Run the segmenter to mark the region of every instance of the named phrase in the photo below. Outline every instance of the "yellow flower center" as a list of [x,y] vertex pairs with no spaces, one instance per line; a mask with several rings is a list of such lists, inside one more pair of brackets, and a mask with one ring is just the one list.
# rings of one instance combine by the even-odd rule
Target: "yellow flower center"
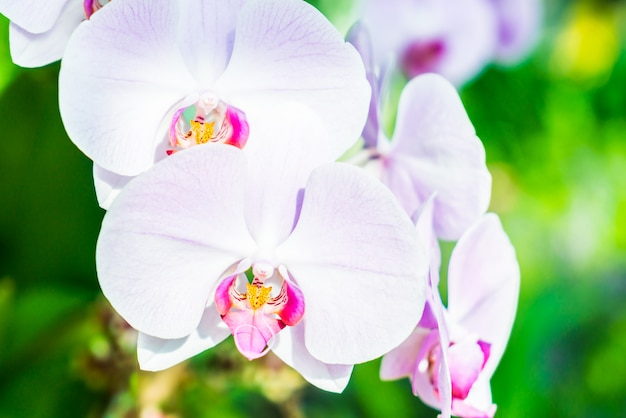
[[247,283],[246,282],[247,292],[246,297],[251,307],[256,310],[260,308],[269,300],[270,294],[272,287],[257,286]]
[[215,125],[215,121],[208,122],[204,122],[193,120],[189,121],[191,126],[189,131],[187,132],[186,137],[195,139],[196,144],[205,144],[211,141],[214,137]]

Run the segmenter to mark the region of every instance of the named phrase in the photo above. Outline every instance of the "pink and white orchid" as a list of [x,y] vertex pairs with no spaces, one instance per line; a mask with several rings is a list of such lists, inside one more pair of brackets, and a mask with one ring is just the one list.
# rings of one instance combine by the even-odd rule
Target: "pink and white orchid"
[[425,73],[433,72],[441,74],[457,86],[462,85],[478,74],[493,57],[497,42],[496,30],[497,24],[494,10],[486,0],[365,0],[361,12],[361,17],[371,32],[374,52],[377,64],[382,67],[390,58],[397,64],[409,78]]
[[109,1],[107,0],[0,0],[0,14],[4,15],[11,20],[9,31],[11,55],[14,63],[23,67],[40,67],[61,59],[67,43],[71,35],[79,24]]
[[380,376],[384,379],[395,379],[408,376],[412,380],[413,391],[427,404],[442,411],[442,417],[454,416],[492,418],[496,408],[492,402],[489,382],[503,354],[514,320],[519,290],[519,269],[514,250],[496,214],[486,214],[460,238],[451,256],[448,273],[448,310],[443,308],[437,287],[438,281],[438,268],[431,268],[431,285],[424,314],[420,323],[411,336],[398,347],[383,357]]
[[353,365],[383,355],[408,337],[419,320],[425,299],[427,262],[412,223],[392,195],[378,180],[345,163],[326,163],[337,157],[331,149],[317,145],[326,135],[320,125],[307,126],[301,109],[281,110],[290,118],[273,131],[274,148],[261,148],[253,158],[241,149],[223,144],[210,144],[173,155],[128,183],[105,216],[97,248],[97,269],[102,290],[115,309],[139,332],[138,355],[141,368],[154,371],[167,368],[213,346],[232,334],[239,352],[251,360],[271,350],[312,383],[325,390],[340,392],[346,387]]
[[126,0],[111,2],[78,28],[67,46],[60,74],[60,108],[65,127],[71,139],[94,163],[96,189],[101,206],[108,207],[116,194],[133,177],[149,169],[154,163],[179,150],[207,142],[228,143],[243,148],[252,155],[259,149],[272,145],[272,133],[286,118],[275,109],[278,103],[289,101],[303,102],[321,116],[321,123],[335,135],[317,146],[345,151],[358,137],[365,120],[370,92],[358,54],[320,12],[302,0],[201,0],[190,2],[170,0]]
[[353,160],[374,173],[392,190],[410,216],[421,207],[434,192],[434,220],[437,236],[442,239],[455,240],[488,209],[491,193],[491,176],[486,165],[484,148],[467,114],[455,88],[441,76],[436,74],[425,74],[412,79],[405,87],[400,97],[394,131],[390,141],[380,125],[381,103],[373,103],[385,93],[378,93],[380,86],[369,61],[367,36],[362,27],[355,27],[349,37],[363,55],[374,92],[368,118],[363,134],[366,149]]
[[539,37],[543,11],[542,0],[487,0],[492,3],[497,16],[498,26],[498,43],[496,51],[496,60],[501,63],[506,64],[515,64],[526,56]]

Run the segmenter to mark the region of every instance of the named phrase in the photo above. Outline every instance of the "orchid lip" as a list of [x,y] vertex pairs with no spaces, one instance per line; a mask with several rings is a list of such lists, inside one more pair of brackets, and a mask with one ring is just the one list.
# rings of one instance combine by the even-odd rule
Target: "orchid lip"
[[182,107],[175,111],[171,121],[168,134],[169,138],[169,144],[172,148],[165,151],[168,155],[193,146],[209,143],[222,143],[232,145],[242,149],[245,145],[249,135],[249,127],[245,113],[241,110],[225,102],[218,96],[211,92],[204,92],[196,102],[186,107]]
[[223,279],[219,284],[215,294],[215,305],[222,319],[230,329],[235,341],[235,345],[242,355],[251,360],[261,357],[270,350],[274,336],[287,326],[294,326],[300,321],[304,314],[304,298],[302,292],[289,278],[284,266],[277,267],[266,261],[258,261],[249,266],[247,270],[236,272]]
[[[462,400],[466,399],[475,382],[482,371],[489,357],[491,344],[481,340],[465,340],[457,342],[450,342],[447,348],[448,364],[452,388],[452,399]],[[438,331],[433,331],[429,335],[418,357],[417,372],[423,374],[427,374],[437,396],[439,391],[439,380],[438,376],[442,353],[442,348],[439,341]]]

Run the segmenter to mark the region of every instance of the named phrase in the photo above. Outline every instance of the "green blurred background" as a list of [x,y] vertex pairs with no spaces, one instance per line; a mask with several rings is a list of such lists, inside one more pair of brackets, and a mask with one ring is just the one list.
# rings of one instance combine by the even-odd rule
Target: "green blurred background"
[[[517,250],[523,276],[518,314],[508,349],[491,383],[499,417],[626,417],[626,2],[547,0],[542,38],[531,56],[515,68],[489,67],[460,93],[485,148],[494,180],[492,210],[498,213]],[[437,413],[412,396],[408,380],[381,383],[378,378],[379,361],[357,366],[347,390],[341,395],[325,393],[303,382],[297,374],[271,357],[251,363],[236,353],[231,341],[162,373],[139,373],[136,369],[133,334],[111,311],[100,292],[94,268],[94,250],[102,215],[93,193],[90,161],[68,141],[58,114],[57,92],[58,63],[41,69],[21,69],[12,64],[8,53],[7,22],[3,17],[0,23],[0,171],[0,418],[145,417],[435,417]],[[350,0],[312,0],[344,31],[350,21]]]

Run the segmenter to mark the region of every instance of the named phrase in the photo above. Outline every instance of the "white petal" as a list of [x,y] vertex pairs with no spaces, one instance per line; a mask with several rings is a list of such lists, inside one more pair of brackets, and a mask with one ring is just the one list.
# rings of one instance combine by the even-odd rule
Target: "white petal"
[[489,1],[479,0],[466,0],[461,2],[453,0],[367,0],[363,9],[364,18],[372,29],[372,37],[378,63],[384,63],[391,55],[395,60],[412,42],[424,42],[439,41],[443,42],[443,55],[432,70],[444,76],[456,85],[461,85],[476,75],[492,59],[495,52],[497,37],[497,27],[495,15]]
[[347,41],[354,46],[359,53],[365,66],[367,80],[372,90],[371,92],[370,105],[367,120],[362,135],[366,148],[375,148],[378,141],[380,133],[380,85],[373,52],[369,29],[362,21],[357,21],[350,29],[346,37]]
[[271,134],[266,133],[264,141],[246,145],[244,151],[248,157],[248,186],[246,210],[246,218],[250,232],[261,248],[271,251],[287,237],[294,227],[299,209],[300,191],[306,184],[312,170],[321,165],[335,160],[338,156],[330,147],[326,146],[329,142],[329,136],[316,113],[306,106],[297,102],[283,104],[273,109],[268,109],[269,115],[277,109],[284,121],[275,125]]
[[[441,354],[438,378],[438,384],[439,400],[442,418],[449,418],[451,415],[452,389],[452,384],[448,361],[448,357],[447,350],[442,350]],[[449,330],[446,321],[447,316],[442,302],[440,293],[436,284],[431,281],[431,290],[430,295],[434,313],[437,319],[439,326],[439,333],[440,343],[442,347],[449,347],[450,341]]]
[[435,234],[433,221],[434,215],[434,203],[437,195],[435,191],[428,199],[419,210],[419,215],[417,212],[412,216],[416,226],[417,234],[423,247],[427,249],[430,262],[430,278],[432,287],[437,287],[439,283],[439,273],[441,265],[441,252],[438,240]]
[[181,338],[191,334],[198,325],[207,302],[212,300],[214,288],[221,275],[234,263],[254,253],[256,247],[249,235],[245,224],[243,211],[245,188],[245,158],[241,151],[228,145],[208,144],[169,157],[129,183],[119,195],[105,216],[96,251],[97,270],[102,290],[115,309],[138,331],[163,339]]
[[380,375],[381,379],[386,380],[392,380],[404,377],[413,377],[417,366],[416,362],[422,344],[430,331],[418,327],[403,343],[383,356],[381,364]]
[[509,65],[517,63],[520,59],[526,55],[537,40],[541,32],[541,24],[543,12],[543,6],[541,0],[501,0],[493,2],[496,9],[499,22],[499,40],[497,54],[498,61]]
[[468,395],[468,396],[463,402],[481,411],[487,412],[491,410],[495,410],[495,405],[493,405],[490,384],[489,380],[490,376],[483,371],[479,376]]
[[150,336],[140,332],[138,336],[137,351],[139,365],[142,370],[157,371],[165,369],[175,365],[218,344],[230,335],[230,331],[219,315],[213,303],[206,309],[196,330],[186,337],[178,339],[162,339]]
[[475,76],[493,59],[497,43],[497,23],[495,13],[489,1],[479,0],[467,0],[460,2],[453,0],[439,0],[441,3],[442,13],[445,17],[445,28],[444,37],[446,44],[446,52],[445,57],[437,71],[457,86],[461,85]]
[[373,46],[379,66],[388,60],[390,56],[396,57],[399,52],[410,40],[428,38],[441,33],[442,19],[438,10],[437,1],[395,0],[367,0],[362,3],[362,12],[363,20],[371,30]]
[[303,292],[305,299],[305,338],[308,351],[316,358],[326,363],[353,364],[371,360],[387,352],[401,343],[411,332],[419,320],[424,306],[427,268],[426,250],[419,245],[413,224],[387,189],[376,179],[349,165],[333,163],[321,167],[313,172],[306,187],[299,220],[293,233],[283,245],[276,250],[277,258],[286,266]]
[[230,0],[226,3],[222,0],[195,0],[191,2],[177,2],[180,9],[178,41],[183,59],[192,75],[204,85],[211,85],[224,70],[230,58],[234,41],[236,23],[242,8],[249,1],[245,0]]
[[95,164],[93,170],[95,190],[98,202],[101,208],[107,210],[123,188],[134,177],[128,176],[122,176],[109,171]]
[[[23,27],[18,25],[14,22],[11,23],[9,31],[11,56],[14,63],[21,66],[30,68],[43,66],[58,60],[62,57],[67,43],[71,35],[77,27],[85,18],[82,2],[76,1],[68,1],[58,19],[50,29],[44,32],[36,33],[29,31]],[[54,3],[52,2],[41,2],[44,3]]]
[[450,317],[458,324],[492,345],[488,361],[482,372],[490,377],[502,355],[512,327],[517,306],[520,282],[520,273],[514,249],[504,231],[497,215],[490,213],[486,215],[462,236],[452,253],[448,273],[448,301]]
[[491,192],[491,177],[485,163],[485,153],[483,145],[477,137],[457,92],[452,85],[439,75],[429,74],[414,78],[405,88],[400,99],[396,128],[392,139],[394,147],[387,165],[386,182],[403,204],[408,213],[413,213],[433,192],[437,192],[434,211],[435,230],[440,238],[451,240],[456,239],[487,210]]
[[[342,36],[325,17],[312,6],[300,0],[256,0],[244,7],[238,19],[236,37],[231,59],[225,72],[216,84],[216,88],[253,119],[254,113],[279,101],[300,101],[313,108],[321,117],[329,132],[333,132],[333,142],[322,146],[333,147],[338,156],[348,149],[358,138],[364,125],[368,110],[370,91],[360,57],[351,45],[345,43]],[[283,119],[279,113],[275,113],[272,120],[276,124],[282,123]],[[255,134],[251,124],[250,143]]]
[[[8,18],[16,25],[33,34],[46,32],[50,30],[69,3],[74,3],[78,4],[82,7],[82,1],[70,0],[48,0],[44,1],[38,0],[3,0],[0,4],[0,13]],[[83,11],[83,18],[85,17]]]
[[129,176],[136,175],[149,168],[157,160],[165,156],[164,151],[157,155],[157,149],[165,140],[166,129],[159,129],[165,118],[177,102],[198,89],[197,83],[189,72],[181,56],[177,42],[178,16],[178,3],[165,0],[138,0],[134,1],[112,1],[77,28],[66,48],[59,78],[59,101],[62,118],[70,139],[89,157],[106,170]]
[[352,372],[353,365],[333,364],[328,364],[315,359],[307,350],[304,343],[304,325],[301,323],[293,327],[287,327],[275,336],[271,348],[272,350],[280,359],[299,373],[310,383],[321,389],[331,392],[340,393],[346,388]]

